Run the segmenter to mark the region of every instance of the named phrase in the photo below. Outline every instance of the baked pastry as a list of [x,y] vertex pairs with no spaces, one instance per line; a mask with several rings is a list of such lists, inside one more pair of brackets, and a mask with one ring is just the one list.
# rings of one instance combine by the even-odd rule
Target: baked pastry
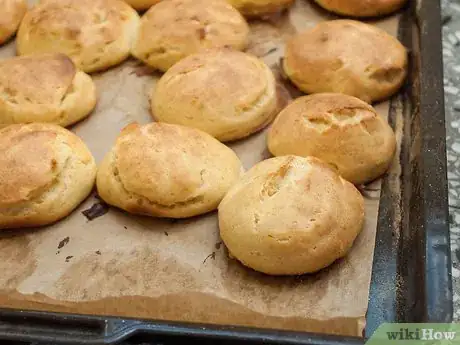
[[88,73],[103,70],[120,63],[130,55],[130,50],[138,27],[139,17],[136,11],[124,2],[120,0],[45,0],[36,5],[25,15],[18,32],[17,41],[17,54],[22,55],[35,53],[54,52],[64,53],[72,58],[78,68]]
[[89,194],[93,187],[96,175],[96,166],[93,156],[81,139],[71,132],[57,125],[50,124],[32,123],[11,125],[0,129],[0,229],[41,226],[56,222],[71,213]]
[[161,71],[165,71],[183,58],[207,48],[229,47],[239,50],[245,49],[248,43],[249,28],[247,23],[237,10],[223,0],[168,0],[159,3],[146,12],[142,18],[138,35],[132,50],[133,55],[152,67]]
[[400,9],[406,2],[406,0],[336,0],[315,0],[320,6],[329,11],[336,13],[336,14],[354,17],[374,17],[386,15],[394,12]]
[[149,9],[150,7],[156,4],[162,0],[123,0],[130,5],[135,9],[140,11]]
[[336,168],[342,177],[355,184],[361,184],[369,182],[382,175],[390,167],[396,146],[395,135],[385,119],[378,115],[373,107],[357,98],[342,94],[317,94],[298,98],[281,112],[274,122],[268,135],[268,148],[274,156],[295,155],[306,157],[314,156],[330,164]]
[[88,116],[95,106],[96,102],[96,92],[94,84],[90,76],[83,72],[76,69],[75,65],[66,55],[58,53],[51,53],[32,56],[16,57],[0,61],[0,126],[17,123],[43,122],[57,124],[63,126],[68,126]]
[[279,12],[293,4],[295,0],[226,0],[237,9],[244,15],[248,17],[255,17],[273,14]]
[[169,124],[152,123],[142,126],[135,124],[127,126],[122,132],[111,151],[107,154],[100,166],[97,177],[97,186],[99,194],[106,202],[132,213],[158,217],[181,218],[194,216],[214,210],[232,185],[240,178],[242,167],[240,160],[232,150],[205,133],[195,129]]
[[375,26],[351,20],[335,20],[318,23],[314,28],[294,36],[287,42],[283,64],[283,68],[286,74],[299,89],[306,93],[334,92],[343,93],[357,97],[367,102],[372,102],[386,99],[395,93],[403,84],[407,71],[407,51],[398,40]]
[[14,35],[23,17],[27,10],[27,4],[26,0],[0,0],[0,45],[6,42],[10,38]]
[[272,121],[277,112],[277,99],[275,78],[269,67],[261,60],[253,56],[241,52],[224,49],[208,51],[188,57],[178,63],[165,73],[151,93],[151,105],[153,115],[158,121],[183,125],[200,129],[210,134],[221,141],[227,141],[243,138],[259,130]]
[[262,161],[249,170],[236,185],[232,187],[219,206],[219,219],[220,235],[230,254],[246,266],[258,271],[272,275],[296,275],[315,272],[329,266],[337,259],[346,255],[363,226],[364,218],[364,204],[363,197],[353,185],[342,178],[324,162],[312,157],[283,156]]

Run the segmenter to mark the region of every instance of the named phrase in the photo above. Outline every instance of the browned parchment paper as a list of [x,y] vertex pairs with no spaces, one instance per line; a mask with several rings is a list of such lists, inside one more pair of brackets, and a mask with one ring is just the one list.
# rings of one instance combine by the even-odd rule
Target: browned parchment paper
[[[148,318],[322,332],[361,336],[365,321],[376,228],[379,191],[367,192],[365,227],[348,256],[318,274],[307,276],[282,278],[266,276],[252,271],[229,259],[226,250],[219,239],[216,213],[181,221],[160,220],[133,216],[112,208],[106,215],[89,222],[81,213],[98,201],[93,195],[70,216],[57,224],[40,229],[0,232],[0,305],[7,307]],[[99,162],[112,145],[120,130],[131,122],[147,123],[151,121],[147,93],[161,75],[151,72],[135,60],[129,60],[120,66],[93,76],[98,88],[99,99],[97,107],[92,116],[72,128],[87,144]],[[308,28],[321,20],[335,18],[304,0],[299,0],[289,12],[265,21],[252,21],[252,42],[249,51],[261,57],[279,74],[278,63],[283,51],[283,40],[294,33]],[[266,133],[263,132],[231,145],[248,169],[259,161],[269,157],[265,142]],[[376,23],[392,34],[396,33],[398,19],[394,16]],[[14,42],[0,49],[0,59],[14,55]],[[377,106],[383,117],[388,114],[388,102]],[[295,96],[294,88],[286,86]],[[379,189],[380,182],[373,185]]]

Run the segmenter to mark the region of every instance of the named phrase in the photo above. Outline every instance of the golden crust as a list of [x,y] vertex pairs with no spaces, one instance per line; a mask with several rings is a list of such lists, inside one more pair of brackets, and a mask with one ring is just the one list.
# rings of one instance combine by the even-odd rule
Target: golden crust
[[68,126],[88,116],[96,104],[96,91],[93,81],[86,73],[79,71],[68,57],[62,54],[54,53],[12,58],[0,61],[0,126],[18,123],[43,122],[57,124],[63,126]]
[[4,43],[15,34],[22,19],[27,10],[27,0],[0,0],[0,45]]
[[210,134],[221,141],[236,140],[247,136],[259,130],[272,121],[277,111],[276,81],[270,69],[264,62],[253,56],[241,52],[225,49],[220,50],[213,50],[190,56],[173,66],[160,80],[152,91],[151,102],[153,116],[160,122],[173,123],[200,129]]
[[97,184],[99,195],[108,203],[132,213],[158,217],[183,218],[202,214],[216,209],[218,205],[228,190],[240,177],[242,170],[241,162],[233,151],[207,134],[195,129],[174,125],[155,123],[142,126],[135,124],[130,125],[123,130],[112,150],[105,157],[98,171]]
[[60,52],[70,56],[78,68],[86,72],[93,72],[106,69],[121,62],[129,56],[132,42],[136,34],[139,21],[139,17],[136,11],[121,0],[44,0],[34,7],[25,15],[18,32],[17,43],[17,51],[19,55],[25,55],[36,53]]
[[315,0],[320,6],[329,11],[342,15],[354,17],[376,17],[390,14],[400,9],[408,0]]
[[337,259],[346,255],[363,226],[364,218],[364,202],[360,193],[353,185],[342,178],[325,163],[313,157],[304,158],[293,156],[282,156],[263,161],[248,171],[237,184],[232,187],[219,206],[219,220],[220,234],[231,255],[250,268],[270,275],[294,275],[315,272],[330,265]]
[[398,40],[377,27],[352,20],[335,20],[320,23],[312,29],[296,35],[287,42],[283,67],[286,74],[297,87],[306,93],[337,92],[357,97],[369,103],[386,99],[398,91],[404,82],[407,72],[407,51]]
[[383,174],[391,164],[396,146],[395,136],[391,128],[383,118],[368,104],[354,97],[341,94],[317,94],[298,98],[281,112],[272,125],[268,137],[268,148],[274,156],[295,155],[306,157],[314,156],[330,164],[336,168],[342,177],[355,184],[361,184],[372,181]]
[[293,4],[295,0],[226,0],[245,16],[248,17],[255,17],[273,14],[281,11]]
[[162,71],[166,71],[173,65],[182,59],[204,49],[224,47],[229,47],[239,50],[245,49],[248,43],[249,27],[243,17],[230,5],[223,0],[169,0],[158,3],[142,16],[138,37],[133,47],[132,54],[149,65]]
[[150,8],[152,6],[160,2],[162,0],[123,0],[135,9],[138,10],[146,10]]
[[39,226],[52,223],[70,214],[90,193],[94,184],[96,173],[96,167],[94,159],[87,147],[75,134],[57,125],[36,123],[12,125],[0,129],[0,229]]

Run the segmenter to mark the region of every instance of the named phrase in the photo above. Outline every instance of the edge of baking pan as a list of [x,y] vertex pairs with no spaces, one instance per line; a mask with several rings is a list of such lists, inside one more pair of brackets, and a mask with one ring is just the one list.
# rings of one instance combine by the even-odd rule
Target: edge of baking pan
[[[400,95],[402,106],[404,135],[400,153],[401,169],[401,186],[400,195],[396,195],[392,192],[391,181],[386,178],[383,183],[371,285],[366,334],[371,335],[382,322],[451,322],[453,313],[452,296],[450,240],[448,217],[448,203],[445,116],[444,107],[441,14],[440,0],[420,0],[411,2],[411,8],[404,13],[401,21],[399,38],[410,50],[410,73],[408,84]],[[396,123],[395,112],[390,112],[390,122]],[[398,203],[400,214],[390,203]],[[393,100],[393,108],[398,100]]]
[[[420,115],[420,156],[414,160],[415,164],[412,171],[413,179],[416,186],[415,193],[410,200],[410,207],[414,206],[410,223],[410,232],[415,227],[419,229],[420,247],[420,254],[417,258],[416,264],[421,265],[419,261],[423,259],[425,276],[423,281],[424,293],[421,297],[424,304],[419,306],[420,312],[413,315],[413,322],[451,322],[453,314],[452,296],[451,261],[448,196],[445,116],[443,78],[442,43],[442,31],[441,8],[439,0],[418,0],[416,17],[420,40],[420,94],[418,107]],[[410,280],[413,284],[408,292],[415,296],[419,282],[416,275]],[[419,197],[423,202],[416,202]],[[417,300],[413,303],[417,306]]]
[[[447,174],[445,142],[445,130],[440,5],[439,0],[411,1],[411,7],[404,12],[400,28],[400,39],[410,50],[411,58],[410,77],[404,90],[393,99],[389,122],[395,127],[402,107],[404,133],[400,156],[401,170],[397,178],[401,187],[394,188],[392,176],[386,177],[383,182],[365,336],[369,337],[383,322],[450,322],[452,318],[452,299],[450,245],[448,219]],[[336,345],[343,344],[353,345],[363,344],[365,338],[355,338],[271,330],[253,329],[238,327],[159,322],[41,312],[2,309],[0,313],[0,339],[73,344],[111,344],[126,340],[130,344],[165,343],[168,339],[176,343],[194,344],[194,340],[201,344],[220,342]]]

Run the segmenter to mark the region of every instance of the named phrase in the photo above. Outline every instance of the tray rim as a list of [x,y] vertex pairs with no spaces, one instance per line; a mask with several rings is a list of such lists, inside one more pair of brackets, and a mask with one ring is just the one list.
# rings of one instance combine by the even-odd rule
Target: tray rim
[[[366,334],[371,335],[380,323],[398,320],[402,322],[451,322],[453,315],[448,201],[443,79],[440,0],[415,0],[404,13],[415,18],[420,48],[419,71],[418,109],[411,111],[418,111],[421,139],[420,154],[415,161],[415,165],[406,171],[417,185],[409,190],[402,188],[402,207],[414,207],[418,214],[410,212],[399,225],[402,229],[393,229],[382,236],[383,231],[378,231],[375,250],[367,319]],[[186,335],[215,340],[233,340],[243,342],[332,345],[347,344],[363,344],[364,338],[344,337],[329,335],[226,326],[204,325],[110,317],[7,309],[0,309],[0,339],[10,340],[55,342],[71,344],[110,344],[121,341],[135,334],[156,335]],[[399,246],[390,251],[396,255],[391,262],[379,260],[381,242],[391,249],[393,232],[397,230],[410,231],[413,224],[417,225],[416,236],[411,238],[417,255],[405,255],[406,246]],[[382,273],[387,274],[387,279],[399,279],[398,274],[407,273],[412,282],[380,298],[375,298]],[[397,215],[385,210],[385,202],[381,202],[378,228],[392,226],[391,222]],[[402,262],[408,268],[411,263],[418,268],[399,273],[398,266]],[[385,186],[385,178],[381,198],[391,198],[391,193]],[[56,327],[69,326],[56,334]],[[415,38],[410,35],[404,39]],[[422,296],[422,302],[417,300]]]

